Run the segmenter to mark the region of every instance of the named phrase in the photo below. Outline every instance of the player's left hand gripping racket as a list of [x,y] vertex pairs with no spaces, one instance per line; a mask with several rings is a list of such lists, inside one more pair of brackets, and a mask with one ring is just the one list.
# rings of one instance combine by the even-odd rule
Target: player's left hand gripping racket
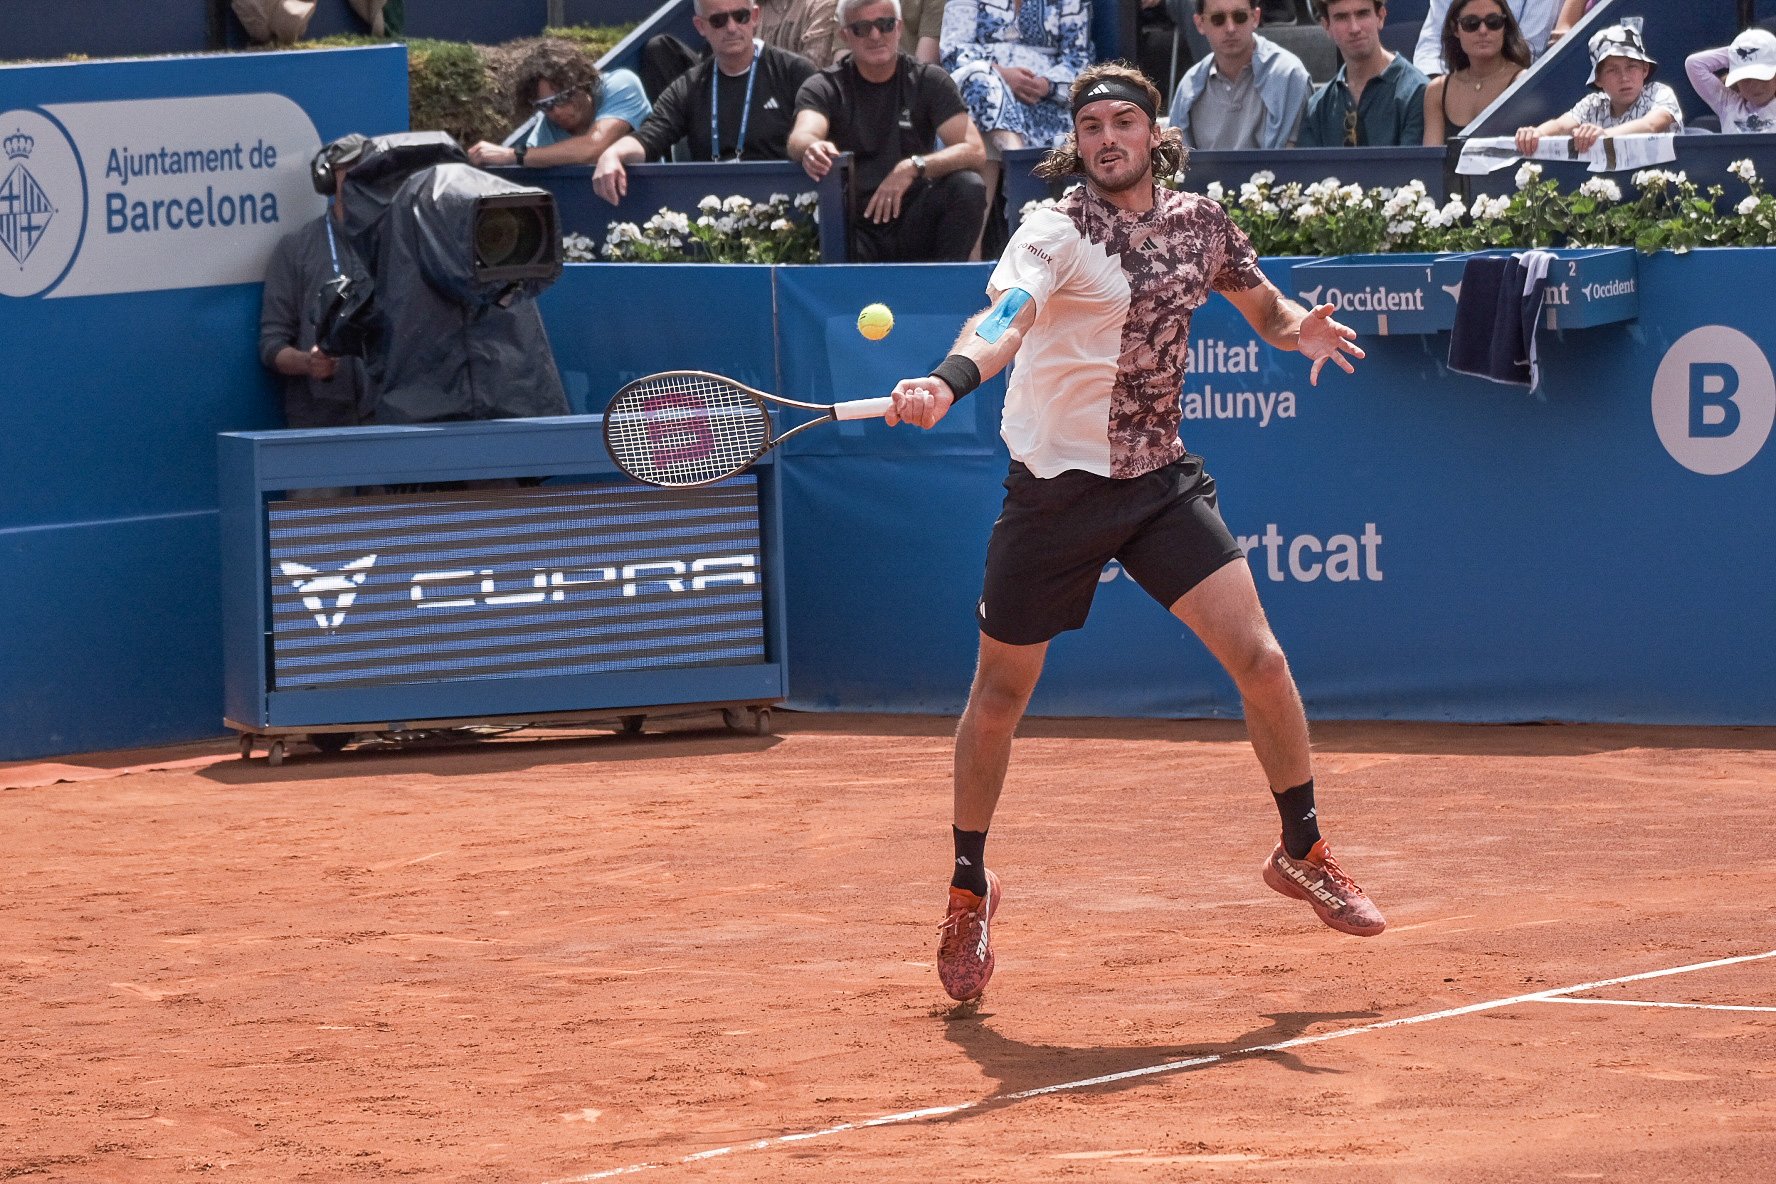
[[[710,372],[670,370],[630,382],[615,394],[605,412],[604,429],[607,448],[617,467],[638,481],[663,487],[690,487],[714,483],[744,471],[772,448],[820,423],[884,417],[894,405],[890,396],[825,405],[802,402],[765,393]],[[768,403],[821,413],[816,417],[774,438]]]

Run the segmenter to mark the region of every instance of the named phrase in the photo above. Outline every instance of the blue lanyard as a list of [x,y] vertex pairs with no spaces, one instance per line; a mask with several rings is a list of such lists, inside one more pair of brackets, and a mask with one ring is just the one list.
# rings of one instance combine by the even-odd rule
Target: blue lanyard
[[[757,67],[763,43],[754,38],[754,53],[747,77],[747,83],[736,144],[736,160],[743,154]],[[711,92],[711,125],[712,161],[721,161],[719,127],[719,80],[721,73],[719,66],[712,59]]]
[[333,268],[335,276],[342,276],[343,272],[340,268],[333,227],[333,199],[329,199],[328,209],[324,217],[324,221]]

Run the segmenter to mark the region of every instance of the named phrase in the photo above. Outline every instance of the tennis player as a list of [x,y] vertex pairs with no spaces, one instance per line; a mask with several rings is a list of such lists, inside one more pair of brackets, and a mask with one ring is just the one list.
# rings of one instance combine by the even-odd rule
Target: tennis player
[[899,381],[887,421],[932,428],[959,399],[1017,358],[1005,404],[1001,431],[1012,457],[1005,501],[989,542],[979,618],[979,662],[956,738],[953,835],[956,859],[938,955],[940,980],[951,998],[964,1001],[980,997],[995,967],[989,927],[1003,890],[984,862],[985,838],[1004,784],[1012,736],[1038,680],[1049,640],[1084,624],[1102,567],[1112,559],[1196,634],[1236,682],[1249,734],[1282,816],[1282,837],[1261,873],[1272,889],[1307,902],[1327,926],[1364,937],[1382,932],[1384,916],[1332,857],[1318,830],[1307,721],[1292,675],[1260,605],[1249,565],[1217,511],[1215,483],[1178,437],[1191,312],[1219,290],[1270,345],[1312,358],[1312,382],[1329,360],[1348,372],[1364,354],[1329,304],[1305,310],[1265,279],[1247,237],[1213,200],[1155,185],[1184,165],[1180,136],[1155,124],[1159,93],[1142,73],[1118,62],[1083,70],[1071,87],[1072,133],[1037,170],[1051,180],[1082,173],[1085,183],[1023,222],[1000,258],[987,289],[991,306],[968,321],[951,353],[930,376]]

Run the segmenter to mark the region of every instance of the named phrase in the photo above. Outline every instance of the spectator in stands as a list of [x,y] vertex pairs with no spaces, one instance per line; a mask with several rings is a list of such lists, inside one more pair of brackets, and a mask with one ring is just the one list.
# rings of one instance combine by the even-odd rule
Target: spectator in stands
[[836,61],[843,47],[837,36],[837,0],[759,0],[761,15],[759,36],[767,43],[808,58],[817,69],[825,69]]
[[[1508,0],[1510,11],[1530,49],[1533,59],[1541,57],[1550,43],[1552,32],[1561,13],[1563,0]],[[1428,77],[1446,73],[1450,66],[1445,59],[1443,32],[1454,0],[1430,0],[1429,8],[1417,42],[1413,57],[1415,66]]]
[[[1686,70],[1694,91],[1718,114],[1722,133],[1752,133],[1776,131],[1776,35],[1765,29],[1754,27],[1741,32],[1727,48],[1700,51],[1686,59]],[[1726,71],[1724,83],[1717,74]]]
[[1537,126],[1520,128],[1516,135],[1517,149],[1525,155],[1534,154],[1542,137],[1570,135],[1575,152],[1586,153],[1600,138],[1622,135],[1682,131],[1682,113],[1676,94],[1665,83],[1649,81],[1657,63],[1646,51],[1638,22],[1613,25],[1594,34],[1588,43],[1592,67],[1590,85],[1597,90],[1583,98],[1567,113]]
[[1563,0],[1555,25],[1550,34],[1548,43],[1550,48],[1574,28],[1587,12],[1598,4],[1601,0]]
[[501,145],[481,141],[469,148],[469,156],[476,165],[540,167],[595,163],[606,148],[641,125],[652,110],[639,78],[628,70],[614,70],[603,76],[586,52],[572,42],[550,39],[539,42],[520,64],[515,91],[518,112],[531,114]]
[[1298,142],[1303,147],[1420,145],[1424,137],[1424,96],[1429,80],[1408,61],[1381,45],[1380,34],[1386,18],[1386,0],[1314,0],[1316,18],[1337,45],[1343,63],[1335,76],[1312,96]]
[[1092,0],[947,0],[941,38],[944,67],[949,70],[986,141],[988,158],[982,172],[989,204],[996,199],[1004,149],[1056,146],[1072,129],[1067,95],[1074,79],[1092,60]]
[[1294,146],[1313,85],[1307,68],[1295,55],[1256,34],[1262,18],[1260,0],[1195,0],[1194,22],[1211,47],[1213,54],[1192,66],[1181,79],[1169,106],[1169,121],[1189,147],[1213,150],[1275,149]]
[[372,401],[369,381],[361,358],[329,356],[316,345],[316,331],[324,287],[342,274],[356,274],[358,265],[343,235],[343,205],[339,190],[344,174],[362,153],[368,141],[354,134],[324,146],[313,160],[317,176],[331,171],[333,194],[327,212],[283,238],[274,250],[264,279],[258,351],[263,364],[281,376],[285,425],[291,428],[354,426],[368,421]]
[[1532,62],[1531,52],[1505,0],[1454,0],[1445,19],[1442,41],[1442,57],[1451,70],[1430,81],[1424,99],[1424,145],[1440,145],[1459,134],[1503,93]]
[[960,261],[976,246],[985,214],[985,190],[978,171],[986,160],[983,144],[955,83],[941,67],[918,62],[898,50],[899,0],[840,0],[840,36],[850,54],[806,82],[798,96],[795,126],[789,138],[789,153],[815,181],[824,176],[842,152],[855,153],[855,188],[861,213],[852,230],[853,257],[859,261]]
[[924,64],[937,64],[941,57],[941,29],[947,0],[902,0],[902,27],[900,47],[902,52]]
[[711,47],[712,57],[700,62],[669,85],[639,129],[617,141],[600,156],[593,180],[594,190],[613,204],[620,204],[627,191],[626,165],[646,159],[665,160],[675,143],[687,142],[691,161],[787,160],[787,140],[794,120],[796,97],[802,83],[816,71],[805,57],[753,40],[759,9],[749,0],[696,0],[693,24]]

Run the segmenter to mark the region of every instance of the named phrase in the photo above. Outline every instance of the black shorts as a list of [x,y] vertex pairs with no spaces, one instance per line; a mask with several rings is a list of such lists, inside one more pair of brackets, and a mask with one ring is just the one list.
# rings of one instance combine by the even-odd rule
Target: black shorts
[[982,598],[977,606],[977,623],[984,634],[1005,644],[1037,644],[1085,624],[1102,569],[1114,558],[1150,596],[1168,608],[1213,572],[1244,554],[1219,515],[1214,480],[1204,472],[1202,458],[1188,454],[1175,463],[1135,478],[1111,478],[1072,469],[1045,480],[1014,460],[1004,484],[1007,494],[989,542]]

